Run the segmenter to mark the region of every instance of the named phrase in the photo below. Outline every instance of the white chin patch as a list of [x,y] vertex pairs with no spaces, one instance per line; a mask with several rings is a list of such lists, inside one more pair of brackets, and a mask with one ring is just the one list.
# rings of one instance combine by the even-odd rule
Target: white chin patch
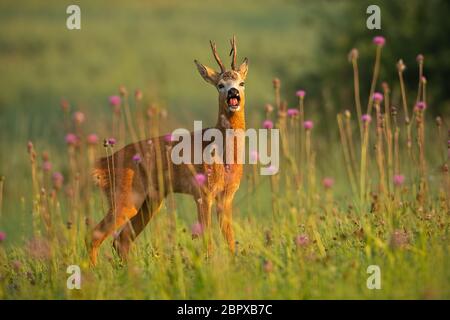
[[228,106],[228,111],[231,112],[236,112],[240,110],[240,105],[236,105],[238,106]]

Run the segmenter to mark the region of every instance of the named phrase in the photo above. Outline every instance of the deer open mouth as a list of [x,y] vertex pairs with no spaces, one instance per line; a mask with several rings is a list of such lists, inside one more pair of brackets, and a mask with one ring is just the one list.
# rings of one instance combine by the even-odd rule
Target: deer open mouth
[[239,110],[240,106],[240,96],[235,94],[231,95],[230,94],[227,98],[227,103],[229,111],[230,111],[234,112]]

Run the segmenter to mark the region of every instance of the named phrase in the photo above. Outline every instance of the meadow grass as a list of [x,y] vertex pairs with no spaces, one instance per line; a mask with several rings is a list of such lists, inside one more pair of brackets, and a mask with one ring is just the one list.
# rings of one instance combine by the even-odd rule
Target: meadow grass
[[[41,85],[57,86],[50,92],[68,97],[58,110],[55,104],[41,112],[48,116],[45,125],[40,122],[25,129],[10,127],[21,139],[1,142],[10,152],[1,154],[4,177],[0,182],[0,299],[315,299],[450,298],[449,220],[450,188],[446,139],[448,119],[429,119],[427,112],[426,81],[420,79],[417,92],[407,92],[402,84],[398,93],[374,76],[370,93],[359,92],[359,81],[347,81],[355,94],[354,106],[337,114],[320,115],[312,110],[307,100],[313,98],[298,91],[298,105],[287,105],[283,79],[272,80],[273,74],[257,75],[247,81],[250,88],[252,81],[258,82],[253,95],[261,95],[252,102],[252,93],[247,99],[248,127],[262,127],[263,120],[270,120],[280,130],[282,161],[279,174],[259,177],[257,167],[248,165],[234,204],[234,226],[238,243],[236,255],[229,254],[214,216],[213,223],[215,250],[207,260],[201,239],[193,239],[191,228],[197,220],[195,205],[190,198],[176,195],[174,205],[168,200],[133,246],[128,264],[122,263],[106,240],[101,249],[98,267],[90,267],[85,243],[91,227],[103,217],[107,207],[106,200],[95,186],[90,174],[93,160],[111,151],[102,144],[102,138],[118,137],[116,149],[132,140],[132,127],[141,138],[164,133],[180,124],[180,115],[170,107],[178,99],[190,101],[198,97],[199,109],[209,91],[190,84],[181,89],[176,83],[190,83],[193,76],[191,54],[184,53],[174,66],[154,74],[156,83],[167,76],[164,71],[178,72],[172,88],[166,93],[159,92],[157,87],[143,91],[144,99],[121,86],[118,93],[121,102],[118,107],[105,106],[87,110],[74,94],[75,90],[62,93],[56,76]],[[122,65],[119,69],[131,72],[126,77],[114,69],[106,77],[108,81],[96,83],[97,93],[105,101],[117,84],[112,84],[110,79],[118,79],[131,88],[143,79],[129,80],[141,72],[137,66]],[[202,41],[175,44],[167,42],[167,32],[180,33],[181,22],[171,24],[174,30],[166,30],[155,43],[167,44],[152,51],[153,56],[172,55],[169,60],[176,60],[176,47],[202,46],[206,61],[207,47]],[[81,290],[67,290],[68,265],[80,265],[82,272]],[[369,265],[379,265],[381,272],[381,290],[369,290],[366,285]],[[79,81],[82,76],[75,71],[74,85],[87,86],[80,96],[88,97],[93,82]],[[161,4],[154,19],[171,19],[171,8]],[[90,59],[92,68],[101,68],[102,52],[79,58]],[[201,112],[192,107],[192,112],[183,110],[181,117],[198,120]],[[358,55],[354,49],[349,66],[358,75]],[[47,132],[26,146],[26,135],[32,140],[37,129]],[[137,3],[131,7],[139,21],[142,8]],[[97,20],[109,12],[94,6]],[[23,164],[23,170],[12,172],[14,162]],[[419,58],[418,79],[423,76],[423,62]],[[402,65],[398,62],[397,71],[402,82]],[[375,55],[382,55],[382,46],[378,43]],[[216,107],[211,98],[213,111],[209,116],[214,119]],[[39,68],[39,61],[33,61],[29,67]],[[9,105],[18,97],[5,97]],[[22,81],[19,73],[11,83]],[[241,52],[248,51],[243,40]],[[30,13],[40,8],[29,6]],[[153,21],[156,29],[162,21]],[[36,93],[46,89],[36,86]],[[318,124],[328,130],[317,130]],[[263,10],[251,15],[266,14]],[[190,8],[197,12],[199,5]],[[379,67],[375,62],[374,75]],[[263,108],[264,102],[273,104]],[[189,5],[185,8],[189,18]]]

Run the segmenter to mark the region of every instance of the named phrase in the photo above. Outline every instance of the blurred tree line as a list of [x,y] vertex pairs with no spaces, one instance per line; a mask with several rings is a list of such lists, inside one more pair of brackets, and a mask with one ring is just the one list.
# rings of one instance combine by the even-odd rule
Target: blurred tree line
[[[353,107],[353,102],[352,66],[347,60],[347,54],[353,48],[359,49],[359,60],[362,106],[366,105],[371,81],[375,52],[375,47],[371,39],[378,34],[386,37],[386,44],[383,49],[380,76],[376,90],[381,92],[381,82],[386,81],[390,85],[394,99],[399,96],[396,63],[402,58],[407,68],[404,74],[411,105],[417,91],[418,79],[418,66],[416,60],[417,54],[423,54],[425,58],[424,74],[427,79],[427,96],[431,115],[449,116],[450,95],[448,82],[450,78],[450,46],[449,42],[450,26],[450,2],[446,0],[414,0],[402,1],[398,0],[370,1],[342,1],[341,10],[321,11],[323,25],[319,41],[319,54],[317,58],[320,62],[317,73],[304,74],[295,81],[297,88],[306,82],[312,95],[321,97],[317,102],[322,106],[332,103],[334,108],[341,110]],[[365,22],[369,16],[366,12],[368,5],[377,4],[381,10],[381,30],[368,30]],[[345,101],[347,105],[340,105]]]

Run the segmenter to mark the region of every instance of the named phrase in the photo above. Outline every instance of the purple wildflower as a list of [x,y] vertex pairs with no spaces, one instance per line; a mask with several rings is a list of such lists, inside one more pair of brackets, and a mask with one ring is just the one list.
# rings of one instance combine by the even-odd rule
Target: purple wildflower
[[370,115],[369,114],[366,114],[362,115],[361,119],[363,123],[370,123],[372,119]]
[[383,101],[383,94],[378,92],[375,92],[372,97],[375,102],[379,103]]
[[111,106],[119,106],[121,104],[121,100],[120,96],[119,96],[113,95],[115,96],[110,96],[109,98],[109,102]]
[[135,154],[132,158],[133,162],[135,162],[137,164],[141,162],[142,160],[141,156],[139,155],[141,154]]
[[417,109],[422,111],[426,109],[427,107],[426,103],[423,101],[419,101],[416,105],[416,107]]
[[64,179],[63,175],[59,172],[55,172],[52,176],[52,180],[54,188],[57,190],[61,189],[63,185]]
[[75,134],[71,133],[69,133],[65,136],[65,140],[68,145],[73,145],[77,144],[78,140],[78,138]]
[[295,237],[295,242],[298,247],[304,247],[306,246],[310,243],[309,238],[307,235],[303,234]]
[[382,36],[377,36],[373,38],[373,43],[378,46],[382,46],[381,47],[385,45],[386,39]]
[[192,236],[194,237],[198,237],[204,232],[202,224],[199,222],[197,222],[193,224],[191,228]]
[[305,97],[306,93],[306,91],[304,90],[300,90],[296,91],[296,96],[302,99]]
[[97,135],[95,134],[89,134],[87,138],[87,143],[90,145],[95,145],[97,144],[99,139]]
[[331,189],[334,184],[334,179],[330,177],[325,177],[322,181],[322,183],[325,189]]
[[313,121],[309,120],[305,120],[307,121],[304,121],[303,125],[306,130],[311,130],[314,126],[314,125]]
[[399,186],[403,185],[403,184],[405,180],[405,176],[400,174],[395,174],[397,175],[394,175],[393,179],[394,185]]
[[299,110],[295,108],[291,108],[287,110],[287,115],[290,117],[294,117],[298,115],[299,115]]
[[52,163],[49,161],[44,161],[42,167],[43,171],[47,172],[51,171],[52,167]]
[[272,129],[273,127],[274,126],[272,121],[267,119],[268,120],[264,120],[263,124],[263,128],[268,129]]
[[201,173],[197,173],[194,177],[195,182],[197,186],[202,186],[204,185],[206,181],[206,177],[205,175]]
[[108,138],[107,143],[109,146],[113,147],[116,143],[117,142],[115,138],[111,137],[112,138]]

